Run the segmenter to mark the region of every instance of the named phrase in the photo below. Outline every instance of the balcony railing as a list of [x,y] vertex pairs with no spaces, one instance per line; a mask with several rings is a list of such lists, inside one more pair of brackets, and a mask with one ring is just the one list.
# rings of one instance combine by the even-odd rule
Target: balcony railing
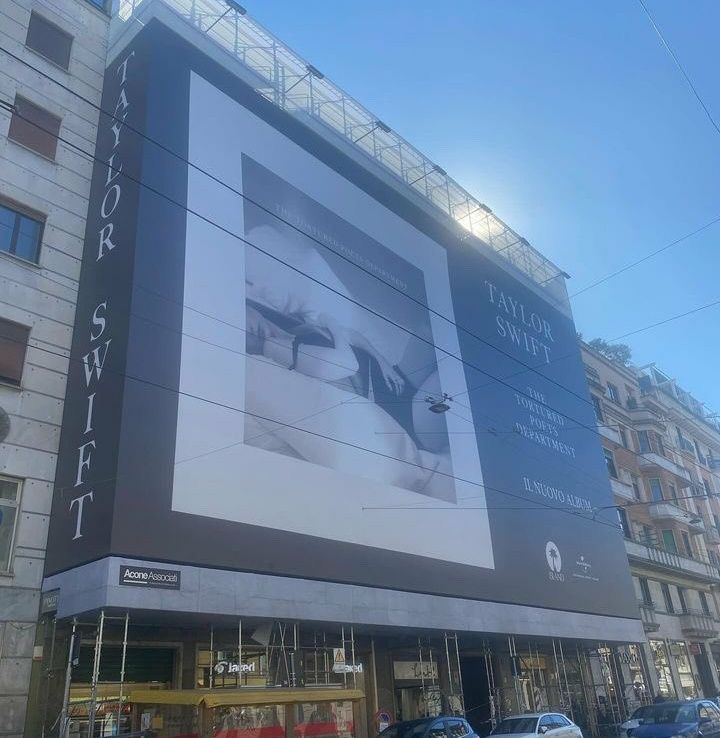
[[718,626],[711,616],[701,612],[690,611],[680,615],[680,623],[683,634],[688,637],[705,639],[718,637]]
[[347,146],[354,156],[365,158],[379,167],[384,176],[393,178],[406,194],[453,222],[463,240],[472,245],[471,235],[476,237],[522,272],[560,308],[569,312],[564,273],[446,173],[442,168],[402,137],[267,30],[235,4],[229,5],[222,0],[112,0],[117,9],[111,25],[111,44],[118,43],[126,29],[145,25],[156,9],[163,10],[160,4],[198,31],[253,73],[255,90],[271,102],[342,145]]
[[663,568],[681,572],[716,583],[720,583],[720,569],[711,563],[691,558],[653,546],[626,539],[625,544],[628,557]]
[[660,468],[672,474],[680,487],[689,487],[692,483],[689,472],[667,456],[661,454],[651,450],[651,451],[644,452],[639,455],[639,464],[641,468],[649,470]]
[[654,605],[641,601],[640,600],[638,604],[643,626],[646,633],[650,633],[659,630],[660,626],[657,620]]
[[654,520],[676,522],[687,526],[692,534],[699,534],[705,532],[705,527],[702,519],[698,516],[668,501],[652,503],[648,509],[650,517]]

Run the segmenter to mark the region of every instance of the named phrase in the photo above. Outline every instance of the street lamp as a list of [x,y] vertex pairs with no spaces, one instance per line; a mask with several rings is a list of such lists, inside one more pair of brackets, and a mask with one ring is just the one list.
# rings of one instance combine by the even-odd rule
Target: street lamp
[[442,414],[446,412],[450,409],[450,405],[448,403],[452,401],[452,398],[446,393],[445,393],[439,398],[435,398],[431,396],[426,397],[426,401],[429,405],[428,409],[435,414]]

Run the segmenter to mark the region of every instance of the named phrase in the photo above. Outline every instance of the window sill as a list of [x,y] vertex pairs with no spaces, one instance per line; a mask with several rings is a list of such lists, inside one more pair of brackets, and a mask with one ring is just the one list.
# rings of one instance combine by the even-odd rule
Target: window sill
[[19,392],[22,392],[22,385],[14,383],[8,380],[0,379],[0,387],[5,387],[16,390]]
[[69,77],[70,73],[69,67],[66,68],[59,64],[43,54],[39,51],[29,46],[25,45],[25,48],[38,58],[42,59],[42,60],[50,65],[55,69],[63,73]]
[[56,167],[58,166],[57,160],[46,155],[32,148],[21,142],[14,139],[7,135],[7,141],[12,143],[14,145],[31,153]]
[[12,579],[15,576],[13,571],[9,570],[0,570],[0,578]]
[[12,261],[16,261],[23,265],[35,268],[39,270],[42,269],[41,265],[36,261],[30,260],[12,253],[0,249],[0,257],[6,257]]

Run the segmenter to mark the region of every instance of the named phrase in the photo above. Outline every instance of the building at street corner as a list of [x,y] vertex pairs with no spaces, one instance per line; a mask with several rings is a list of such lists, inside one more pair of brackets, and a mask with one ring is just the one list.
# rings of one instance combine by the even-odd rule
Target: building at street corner
[[[435,713],[465,714],[485,734],[500,716],[530,710],[563,710],[593,735],[609,730],[662,688],[648,651],[621,530],[614,515],[597,514],[615,505],[562,273],[421,153],[252,20],[239,5],[215,0],[120,0],[111,21],[98,124],[43,583],[43,606],[25,735],[83,738],[151,730],[160,738],[221,735],[235,729],[249,736],[367,738],[392,721]],[[698,646],[710,651],[706,638],[685,633],[690,660]],[[667,659],[682,683],[678,650],[668,643]]]
[[[0,5],[0,736],[18,738],[23,734],[28,696],[40,682],[30,683],[31,666],[50,655],[42,652],[42,633],[36,635],[48,525],[51,508],[66,379],[93,165],[75,146],[92,152],[97,133],[98,105],[102,95],[109,18],[95,3],[84,0],[45,2],[30,0],[4,0]],[[91,102],[79,102],[78,93]]]
[[715,416],[674,380],[652,365],[642,370],[612,362],[583,343],[583,358],[616,506],[605,511],[608,518],[618,513],[647,640],[643,647],[653,690],[672,699],[713,695],[719,692],[716,656],[719,630],[717,593],[720,582],[720,473],[720,427]]

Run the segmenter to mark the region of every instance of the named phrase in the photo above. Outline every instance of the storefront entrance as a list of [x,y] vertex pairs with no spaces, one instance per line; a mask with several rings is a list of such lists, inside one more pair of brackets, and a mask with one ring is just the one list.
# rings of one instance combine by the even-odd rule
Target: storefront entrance
[[96,623],[48,621],[43,626],[49,637],[35,672],[37,701],[28,712],[28,735],[42,735],[46,738],[100,738],[152,731],[154,738],[373,738],[381,727],[393,722],[443,714],[465,715],[480,736],[487,736],[498,721],[509,715],[548,710],[566,713],[582,727],[586,736],[611,735],[634,708],[651,699],[640,649],[633,645],[617,647],[552,639],[536,640],[513,637],[459,637],[452,632],[418,636],[364,633],[358,638],[350,626],[322,627],[278,621],[227,621],[208,625],[143,623],[124,616],[99,614]]

